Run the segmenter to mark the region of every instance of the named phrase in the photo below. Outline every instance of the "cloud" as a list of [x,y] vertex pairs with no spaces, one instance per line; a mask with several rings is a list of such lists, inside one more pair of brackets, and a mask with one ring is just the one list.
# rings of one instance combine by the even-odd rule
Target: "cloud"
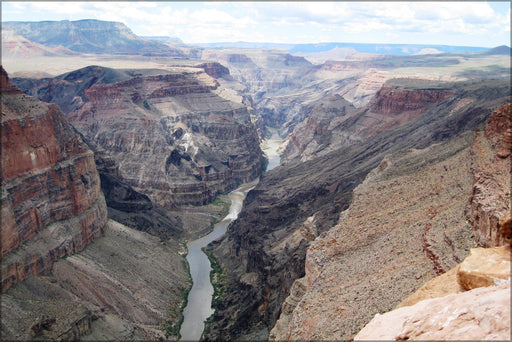
[[418,42],[429,37],[444,41],[445,36],[466,35],[460,38],[489,43],[489,37],[510,45],[510,6],[485,2],[425,2],[421,1],[377,2],[333,1],[307,2],[260,2],[178,2],[148,1],[126,2],[68,2],[2,2],[3,13],[15,20],[74,20],[88,18],[123,22],[137,35],[165,35],[176,36],[189,43],[207,42],[216,40],[227,41],[243,40],[248,41],[298,42],[331,41],[360,41],[369,38],[373,41],[385,41],[407,39],[411,42]]

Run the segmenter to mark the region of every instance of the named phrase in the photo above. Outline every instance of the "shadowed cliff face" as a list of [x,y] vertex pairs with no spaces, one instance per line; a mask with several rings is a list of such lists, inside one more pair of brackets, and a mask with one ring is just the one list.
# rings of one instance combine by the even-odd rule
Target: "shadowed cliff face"
[[[160,70],[128,71],[89,67],[53,79],[37,80],[16,80],[24,90],[45,100],[59,104],[65,111],[70,121],[86,138],[99,146],[118,164],[121,177],[137,191],[149,196],[156,204],[169,208],[189,204],[200,205],[210,202],[217,194],[227,192],[243,182],[253,179],[261,173],[263,157],[259,147],[257,134],[250,120],[250,114],[245,105],[222,98],[215,93],[220,84],[203,71],[191,72],[172,72]],[[204,65],[207,70],[223,73],[210,65]]]
[[373,135],[405,123],[419,116],[436,104],[453,95],[453,91],[446,89],[410,89],[386,83],[375,95],[367,107],[358,110],[339,95],[330,96],[315,102],[310,106],[303,109],[307,116],[305,120],[298,124],[293,131],[287,138],[283,146],[282,158],[284,163],[296,160],[305,161],[323,155],[344,146],[349,146],[362,141]]
[[2,158],[2,292],[29,275],[38,275],[48,273],[53,263],[57,258],[78,252],[101,234],[107,219],[107,211],[93,154],[68,122],[57,106],[45,104],[17,90],[10,84],[6,73],[2,68],[2,130],[1,134]]
[[[468,131],[475,130],[483,124],[495,107],[507,101],[510,91],[509,82],[497,81],[474,83],[457,83],[445,84],[444,89],[450,89],[453,95],[445,94],[443,100],[432,102],[422,114],[408,121],[372,135],[354,144],[337,149],[327,154],[302,163],[292,162],[281,166],[265,174],[255,189],[249,193],[239,218],[230,228],[222,240],[214,244],[214,252],[229,276],[224,283],[224,294],[215,306],[216,312],[208,331],[205,335],[206,339],[230,338],[235,339],[257,338],[265,339],[279,316],[284,298],[288,295],[294,280],[304,276],[305,254],[311,241],[337,223],[340,212],[349,206],[352,191],[366,176],[369,172],[380,164],[385,155],[412,149],[424,149],[434,144],[445,142]],[[356,129],[361,116],[354,116],[355,120],[347,120],[344,124],[348,131]],[[399,296],[400,288],[392,294]],[[426,267],[435,267],[428,261]],[[388,285],[393,286],[393,280]]]

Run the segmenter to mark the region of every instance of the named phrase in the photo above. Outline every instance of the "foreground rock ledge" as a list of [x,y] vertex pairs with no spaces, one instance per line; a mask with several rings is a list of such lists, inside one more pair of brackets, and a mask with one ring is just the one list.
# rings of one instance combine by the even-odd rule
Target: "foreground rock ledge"
[[459,294],[453,294],[439,298],[424,300],[412,306],[400,308],[382,315],[378,314],[355,336],[354,340],[463,340],[469,337],[473,340],[509,340],[511,332],[510,325],[510,279],[501,285],[479,288]]

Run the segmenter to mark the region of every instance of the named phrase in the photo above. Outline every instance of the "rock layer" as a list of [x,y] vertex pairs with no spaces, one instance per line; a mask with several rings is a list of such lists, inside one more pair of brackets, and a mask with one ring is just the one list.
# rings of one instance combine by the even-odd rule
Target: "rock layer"
[[23,89],[51,102],[55,102],[65,110],[70,121],[86,138],[99,146],[118,164],[121,177],[137,191],[149,196],[157,204],[169,208],[190,204],[199,205],[210,202],[216,195],[233,189],[240,183],[254,179],[262,172],[263,155],[259,147],[257,132],[251,122],[250,114],[246,106],[239,102],[233,102],[217,95],[219,83],[201,70],[173,72],[162,70],[136,71],[114,70],[96,67],[90,67],[55,78],[38,81],[17,80]]
[[503,285],[476,289],[460,294],[452,294],[445,297],[422,301],[411,307],[404,307],[376,317],[353,339],[358,341],[365,340],[452,340],[509,340],[511,332],[510,327],[510,280]]
[[[318,278],[318,287],[314,292],[308,305],[304,298],[297,306],[297,310],[313,310],[290,320],[290,329],[285,329],[284,335],[275,335],[277,339],[316,339],[320,338],[345,339],[354,334],[379,310],[387,311],[421,285],[421,277],[430,277],[451,268],[463,258],[471,245],[471,227],[464,224],[464,209],[471,191],[472,182],[467,148],[472,139],[472,133],[464,134],[482,125],[496,106],[506,102],[510,91],[509,84],[492,81],[479,83],[456,83],[443,85],[454,91],[453,95],[427,109],[423,114],[401,125],[370,136],[359,143],[344,147],[303,163],[293,162],[282,165],[263,175],[255,189],[249,193],[239,218],[229,229],[223,239],[214,245],[214,254],[227,271],[223,295],[215,306],[216,310],[209,330],[205,335],[206,339],[229,338],[233,339],[266,338],[283,310],[281,306],[296,279],[303,277],[307,272],[306,251],[317,233],[321,235],[336,224],[341,212],[349,207],[352,191],[372,169],[379,167],[384,173],[391,164],[399,168],[393,172],[402,177],[421,171],[422,166],[436,168],[430,173],[420,173],[432,179],[433,184],[424,188],[421,180],[417,180],[417,186],[426,191],[418,199],[420,222],[416,222],[415,217],[404,215],[409,221],[400,229],[392,223],[398,208],[415,202],[402,200],[417,191],[400,183],[389,183],[390,190],[401,191],[394,202],[384,197],[375,205],[375,218],[366,223],[367,231],[353,231],[358,225],[350,225],[350,235],[341,237],[326,235],[324,244],[334,246],[319,259],[325,267],[337,265],[342,268],[325,274],[325,278]],[[341,300],[353,304],[345,305],[330,297],[328,283],[345,294]],[[380,226],[379,210],[385,210],[383,204],[390,204],[389,222]],[[375,277],[371,277],[371,265],[391,262],[385,275],[379,275],[385,268],[377,268]],[[329,262],[331,255],[335,260],[346,246],[346,264]],[[417,236],[411,243],[416,247],[411,252],[416,256],[409,258],[404,252],[412,235]],[[371,210],[364,205],[354,219],[363,220]],[[452,190],[444,193],[441,187],[445,171]],[[409,160],[392,164],[394,159],[384,158],[394,153],[394,158],[408,154]],[[345,246],[344,242],[360,238],[361,245]],[[472,97],[471,105],[459,106],[459,100]],[[377,288],[382,291],[379,296],[367,294],[370,288]],[[401,281],[392,275],[400,270],[406,273]],[[375,190],[366,196],[368,201],[383,191]],[[411,261],[420,264],[409,269],[401,267]],[[352,318],[344,323],[337,319],[342,311],[343,317]],[[404,253],[403,258],[392,257],[390,253]],[[461,188],[468,192],[467,197],[460,198]],[[432,198],[439,199],[439,207],[433,204]],[[359,277],[353,275],[364,264]],[[351,279],[356,279],[353,284],[342,285]],[[459,163],[466,167],[458,173]],[[461,219],[452,219],[456,211]],[[375,231],[376,227],[384,229],[380,234]],[[370,246],[367,242],[369,238],[376,245]],[[299,301],[292,297],[288,304]],[[443,165],[443,158],[452,160]],[[312,273],[311,282],[318,277]],[[439,143],[439,148],[428,147]],[[333,248],[339,244],[344,248]],[[293,292],[296,297],[300,289]],[[320,312],[323,306],[327,312]]]
[[383,86],[365,108],[358,110],[338,94],[318,100],[308,107],[304,106],[303,111],[307,115],[306,119],[296,126],[292,133],[288,136],[283,146],[282,159],[287,162],[297,159],[304,161],[326,154],[341,147],[356,144],[378,133],[401,125],[419,116],[436,104],[453,95],[453,91],[446,89],[408,89],[402,86],[394,85],[391,80]]
[[2,292],[30,275],[48,274],[54,261],[59,257],[73,254],[81,250],[89,243],[102,234],[107,218],[107,211],[93,154],[66,119],[57,106],[45,104],[16,90],[9,82],[7,75],[2,68],[2,166]]
[[185,299],[185,294],[191,286],[183,254],[185,250],[181,244],[172,239],[163,244],[159,238],[130,228],[109,219],[105,227],[105,234],[94,241],[80,252],[54,263],[51,274],[46,276],[30,277],[12,287],[2,295],[1,309],[2,315],[0,334],[1,340],[32,340],[36,339],[55,340],[83,340],[87,341],[112,340],[155,340],[167,337],[172,340],[177,339],[177,327],[182,316],[180,310]]
[[[473,144],[471,156],[473,173],[473,189],[470,201],[471,209],[471,215],[470,219],[475,230],[476,238],[481,245],[487,247],[499,246],[510,242],[511,180],[510,174],[512,169],[510,152],[512,148],[512,104],[502,106],[492,113],[483,132],[478,134]],[[508,230],[508,233],[503,234],[499,232],[501,226],[503,230]]]
[[[375,314],[386,311],[398,303],[402,296],[414,290],[418,284],[435,275],[451,270],[409,297],[405,305],[410,305],[421,299],[435,297],[474,288],[475,284],[493,284],[509,275],[510,259],[509,250],[492,262],[476,262],[474,257],[454,268],[477,242],[472,232],[486,231],[491,226],[496,243],[502,240],[498,235],[498,225],[491,225],[485,220],[480,220],[481,226],[472,226],[476,220],[467,221],[468,205],[474,206],[475,173],[487,175],[481,198],[489,198],[486,208],[492,210],[509,207],[509,199],[502,193],[509,189],[510,169],[507,163],[500,163],[495,153],[475,153],[475,148],[481,148],[483,133],[479,132],[464,142],[459,138],[421,150],[413,150],[403,156],[387,156],[354,192],[354,198],[349,209],[340,216],[340,224],[315,241],[308,250],[306,260],[306,277],[298,281],[306,287],[305,294],[300,299],[294,298],[296,305],[293,309],[283,306],[281,315],[270,335],[276,340],[315,339],[349,339]],[[502,113],[508,105],[493,112],[489,117],[486,132],[495,120],[496,113]],[[438,338],[443,335],[428,334],[415,336],[419,339]],[[397,334],[396,336],[385,335],[385,340],[409,336]],[[401,323],[388,322],[383,325],[402,327]],[[372,334],[367,338],[378,339],[384,336]],[[448,335],[442,338],[461,338],[461,335]],[[493,336],[491,331],[484,330],[477,332]],[[380,331],[373,324],[367,331]],[[501,137],[506,136],[506,130],[501,129]],[[475,314],[482,318],[485,314],[479,311]],[[464,337],[474,338],[470,333]],[[456,101],[455,108],[461,108]],[[490,276],[482,276],[486,271]]]

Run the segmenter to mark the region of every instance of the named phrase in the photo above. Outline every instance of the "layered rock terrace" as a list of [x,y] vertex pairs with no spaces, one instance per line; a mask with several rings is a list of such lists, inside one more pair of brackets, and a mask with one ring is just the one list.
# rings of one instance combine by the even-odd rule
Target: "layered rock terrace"
[[66,119],[57,106],[44,104],[14,88],[9,82],[8,75],[2,70],[2,232],[2,292],[31,275],[39,275],[48,273],[57,258],[73,254],[81,250],[89,243],[102,234],[107,218],[107,211],[93,154]]
[[[263,157],[259,148],[257,132],[251,122],[250,113],[244,104],[223,98],[216,93],[220,83],[198,68],[193,71],[173,72],[162,70],[140,71],[116,71],[108,69],[91,67],[56,78],[39,81],[19,80],[19,84],[26,90],[48,101],[55,102],[64,108],[71,123],[89,140],[94,142],[116,161],[122,178],[138,191],[147,195],[156,203],[168,208],[191,204],[198,205],[210,202],[217,194],[227,192],[239,184],[257,177],[262,171]],[[205,64],[205,68],[211,72],[215,69],[213,65]]]

